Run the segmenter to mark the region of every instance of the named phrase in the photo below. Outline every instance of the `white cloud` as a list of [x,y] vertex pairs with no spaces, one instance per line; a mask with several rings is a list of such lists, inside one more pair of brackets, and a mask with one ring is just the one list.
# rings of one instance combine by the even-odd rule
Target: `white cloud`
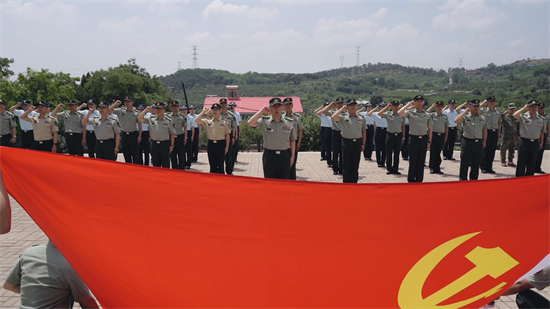
[[170,13],[172,12],[181,10],[182,6],[181,2],[182,3],[186,3],[190,1],[188,0],[180,0],[176,1],[162,0],[154,0],[152,4],[149,7],[150,11],[157,12],[166,13]]
[[141,19],[135,16],[124,20],[116,19],[104,19],[99,23],[98,28],[100,30],[112,33],[128,33],[132,32],[137,29],[145,27],[146,23]]
[[382,8],[380,8],[377,12],[372,15],[372,17],[378,19],[384,16],[385,16],[388,11],[388,9],[384,7]]
[[179,20],[172,20],[160,24],[160,29],[167,30],[180,30],[184,29],[187,25],[187,23]]
[[401,44],[412,41],[419,40],[420,34],[418,30],[408,23],[405,23],[394,26],[390,31],[386,26],[378,31],[375,36],[377,40],[384,41],[388,43],[392,42]]
[[523,40],[521,37],[520,39],[512,40],[514,41],[509,41],[507,44],[508,47],[513,48],[519,46],[523,44]]
[[43,23],[47,25],[55,24],[56,25],[75,23],[78,21],[78,10],[76,6],[72,4],[60,2],[27,2],[23,3],[22,1],[8,1],[2,4],[2,15],[6,14],[16,20],[23,21],[27,24],[30,23]]
[[250,7],[247,5],[224,4],[221,0],[215,0],[207,5],[203,12],[202,11],[202,16],[204,19],[213,20],[220,18],[227,18],[244,17],[254,19],[262,19],[262,20],[275,18],[279,15],[279,11],[277,9],[264,7]]
[[368,19],[363,19],[342,21],[335,18],[331,18],[329,19],[322,19],[317,21],[315,32],[315,41],[320,44],[327,45],[338,43],[360,42],[367,39],[373,32],[379,28],[378,24]]
[[195,45],[204,45],[208,46],[210,44],[215,44],[217,40],[215,36],[214,36],[209,32],[197,32],[185,37],[182,42],[182,46],[186,46],[185,50],[188,50],[190,46]]
[[470,52],[475,52],[478,50],[475,48],[469,47],[469,46],[465,44],[461,44],[454,42],[448,42],[450,43],[446,43],[442,44],[442,50],[446,51],[463,52],[467,53]]
[[432,19],[432,24],[434,28],[459,29],[466,29],[475,31],[486,30],[500,23],[506,18],[506,14],[500,10],[494,7],[490,7],[482,0],[466,0],[462,1],[450,0],[439,8],[446,12],[443,12]]

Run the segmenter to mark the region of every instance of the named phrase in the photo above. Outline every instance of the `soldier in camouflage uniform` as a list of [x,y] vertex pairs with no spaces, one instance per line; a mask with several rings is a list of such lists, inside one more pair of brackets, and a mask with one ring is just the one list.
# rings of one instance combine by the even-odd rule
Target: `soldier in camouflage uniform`
[[[501,146],[501,165],[504,166],[517,167],[513,162],[514,157],[514,153],[517,146],[518,136],[518,120],[514,119],[512,115],[515,113],[515,103],[510,103],[506,112],[502,116],[502,123]],[[508,151],[508,165],[506,162],[506,154]]]

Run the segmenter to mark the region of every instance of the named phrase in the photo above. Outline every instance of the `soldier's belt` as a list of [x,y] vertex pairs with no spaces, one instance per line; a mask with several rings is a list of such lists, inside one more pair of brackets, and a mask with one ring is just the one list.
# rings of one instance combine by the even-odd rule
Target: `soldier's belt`
[[273,153],[277,155],[281,155],[279,154],[290,152],[290,149],[282,150],[275,150],[265,149],[264,151],[267,153]]
[[455,127],[448,127],[449,130],[453,129],[453,130],[457,129],[456,125]]
[[113,141],[114,139],[115,138],[110,138],[112,139],[99,140],[98,139],[99,143],[103,143],[107,141]]
[[427,137],[427,135],[414,135],[410,134],[410,136],[415,137],[419,138],[417,139],[422,139],[423,137]]
[[537,142],[540,140],[538,139],[532,139],[521,137],[522,140],[530,142]]
[[159,144],[164,143],[168,143],[169,141],[170,140],[158,141],[153,140],[154,143]]
[[40,144],[44,144],[42,143],[47,142],[54,140],[53,139],[49,139],[47,140],[35,141],[38,142]]
[[74,134],[81,134],[83,133],[71,132],[65,132],[65,134],[67,134],[71,136]]
[[480,141],[480,139],[472,139],[464,137],[463,138],[468,141],[472,141],[476,142],[476,143]]
[[33,131],[34,130],[21,130],[26,133]]
[[123,131],[121,132],[127,135],[134,133],[137,133],[139,131],[125,132]]

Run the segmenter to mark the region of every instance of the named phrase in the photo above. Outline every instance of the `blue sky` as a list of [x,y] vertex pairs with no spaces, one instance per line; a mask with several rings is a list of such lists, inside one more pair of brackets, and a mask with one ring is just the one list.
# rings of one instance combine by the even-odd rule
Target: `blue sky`
[[181,68],[190,68],[192,64],[192,46],[197,45],[199,67],[228,70],[239,74],[250,71],[271,73],[286,72],[295,73],[314,72],[341,67],[340,57],[344,56],[344,67],[356,65],[356,46],[360,46],[360,64],[384,62],[438,69],[458,67],[460,57],[466,69],[482,67],[492,62],[499,65],[527,58],[549,58],[549,1],[269,1],[234,1],[218,0],[196,1],[9,1],[1,0],[0,56],[16,59],[11,68],[16,72],[25,71],[27,67],[34,69],[46,68],[54,72],[63,71],[77,76],[86,72],[118,65],[133,57],[152,74],[165,75],[173,73],[181,62]]

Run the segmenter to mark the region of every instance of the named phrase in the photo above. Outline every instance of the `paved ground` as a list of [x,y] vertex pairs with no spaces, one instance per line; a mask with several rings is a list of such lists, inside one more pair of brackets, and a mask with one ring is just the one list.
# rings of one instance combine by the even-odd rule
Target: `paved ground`
[[[3,281],[10,269],[24,249],[35,244],[45,243],[48,239],[44,234],[20,206],[12,199],[12,210],[13,214],[12,231],[5,235],[0,236],[0,277]],[[297,176],[299,180],[330,182],[342,182],[342,176],[332,176],[332,169],[327,168],[326,161],[321,161],[319,152],[299,153],[297,168]],[[400,169],[401,175],[386,175],[386,169],[377,167],[376,161],[364,161],[360,162],[359,183],[390,183],[407,182],[406,177],[408,166],[408,161],[400,161]],[[261,158],[261,153],[240,153],[234,171],[234,175],[242,175],[256,177],[262,177]],[[459,160],[455,161],[443,161],[442,166],[443,175],[429,174],[429,169],[425,169],[425,182],[458,181]],[[497,151],[494,167],[496,174],[480,174],[480,179],[489,179],[514,177],[515,168],[500,166],[500,155]],[[0,308],[19,308],[19,296],[0,288]],[[192,170],[207,172],[209,168],[205,153],[199,153],[199,161],[192,166]],[[496,308],[517,308],[514,298],[504,297],[496,303]],[[543,162],[543,170],[550,172],[550,160],[547,153]],[[550,288],[541,293],[550,300]],[[118,160],[123,162],[123,156],[119,155]],[[459,157],[459,152],[455,151],[455,158]]]

